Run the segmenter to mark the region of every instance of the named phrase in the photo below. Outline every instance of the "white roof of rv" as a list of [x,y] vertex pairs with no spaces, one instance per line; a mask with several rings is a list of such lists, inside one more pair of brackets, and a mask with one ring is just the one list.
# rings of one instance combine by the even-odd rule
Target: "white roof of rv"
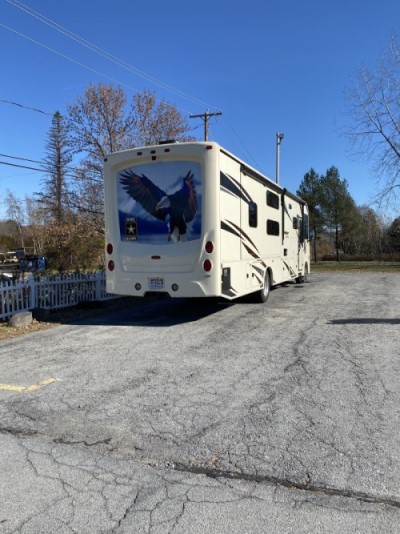
[[272,188],[279,192],[284,192],[303,204],[305,202],[296,195],[287,190],[279,184],[229,151],[223,147],[218,143],[214,141],[195,141],[181,142],[171,141],[170,143],[166,143],[150,145],[139,147],[135,147],[121,151],[115,152],[108,155],[105,160],[118,158],[133,152],[138,153],[145,151],[161,149],[166,150],[164,149],[180,148],[194,146],[211,146],[215,147],[243,166],[243,170],[254,177],[268,182]]

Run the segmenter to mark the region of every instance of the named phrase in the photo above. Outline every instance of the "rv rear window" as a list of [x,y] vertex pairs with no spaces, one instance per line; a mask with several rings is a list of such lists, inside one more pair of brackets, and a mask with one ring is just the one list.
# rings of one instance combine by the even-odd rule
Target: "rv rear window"
[[276,209],[279,209],[279,196],[271,191],[267,190],[267,205]]
[[252,227],[257,227],[257,204],[253,202],[249,202],[249,226]]
[[280,231],[280,227],[279,222],[268,219],[267,222],[267,233],[268,235],[272,235],[279,236]]

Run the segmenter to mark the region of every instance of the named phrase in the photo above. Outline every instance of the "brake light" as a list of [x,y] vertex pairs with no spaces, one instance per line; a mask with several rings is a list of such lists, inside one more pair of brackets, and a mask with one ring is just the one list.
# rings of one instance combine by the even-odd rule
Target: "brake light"
[[111,271],[113,271],[115,266],[114,261],[110,260],[108,263],[108,269]]
[[212,241],[208,241],[205,246],[205,248],[206,252],[210,254],[212,253],[214,249],[214,245]]
[[203,263],[203,269],[207,272],[211,271],[212,267],[212,262],[208,259],[206,259]]
[[109,244],[108,242],[107,247],[106,249],[108,254],[111,255],[113,252],[113,246],[110,242]]

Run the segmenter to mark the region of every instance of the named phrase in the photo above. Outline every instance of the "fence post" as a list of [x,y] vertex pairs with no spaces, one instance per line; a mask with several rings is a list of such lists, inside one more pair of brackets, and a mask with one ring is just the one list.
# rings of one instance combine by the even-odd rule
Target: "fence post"
[[28,281],[29,287],[30,285],[29,296],[29,309],[33,309],[36,308],[36,283],[34,277],[31,277]]
[[101,272],[96,272],[95,275],[96,275],[95,292],[95,296],[97,301],[103,300],[102,299],[102,281],[103,273]]

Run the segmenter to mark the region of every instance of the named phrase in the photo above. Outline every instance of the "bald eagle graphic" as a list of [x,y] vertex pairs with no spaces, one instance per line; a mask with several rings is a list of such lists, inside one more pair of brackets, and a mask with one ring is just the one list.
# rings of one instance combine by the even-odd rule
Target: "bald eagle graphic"
[[187,224],[192,221],[198,209],[195,185],[193,179],[193,174],[190,169],[183,179],[183,183],[182,188],[171,194],[168,194],[152,182],[148,177],[143,174],[139,176],[130,169],[127,169],[120,173],[120,182],[124,190],[136,201],[151,215],[156,218],[165,222],[168,226],[168,241],[172,241],[172,236],[176,234],[178,242],[186,236]]

